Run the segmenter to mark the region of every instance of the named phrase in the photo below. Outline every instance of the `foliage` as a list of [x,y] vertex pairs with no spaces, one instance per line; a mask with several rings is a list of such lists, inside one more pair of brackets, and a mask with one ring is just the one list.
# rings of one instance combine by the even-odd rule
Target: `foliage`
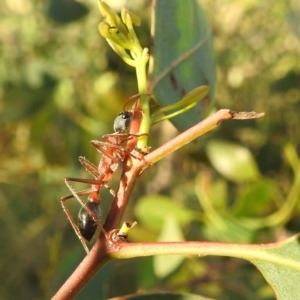
[[[68,193],[62,181],[65,176],[83,177],[87,176],[77,159],[81,154],[96,162],[100,158],[88,142],[112,130],[112,122],[127,97],[137,92],[134,71],[123,63],[106,45],[97,30],[99,15],[96,1],[84,1],[86,15],[71,22],[60,23],[51,18],[55,1],[5,1],[0,4],[1,74],[0,100],[1,106],[1,220],[2,234],[1,261],[2,277],[1,296],[6,299],[15,299],[25,295],[29,298],[49,298],[65,280],[81,260],[84,252],[61,209],[58,198]],[[265,243],[277,241],[299,231],[299,160],[297,151],[299,147],[299,79],[300,75],[299,54],[299,4],[295,1],[202,1],[213,29],[214,43],[218,78],[215,99],[218,106],[240,111],[248,110],[265,111],[266,115],[263,120],[225,123],[195,144],[162,161],[142,176],[124,220],[138,220],[139,225],[130,232],[130,241],[151,241],[164,238],[168,225],[179,219],[175,236],[189,240],[228,241],[238,243]],[[248,263],[232,258],[190,258],[174,262],[174,271],[163,275],[151,258],[110,262],[88,285],[77,298],[97,299],[132,293],[139,289],[159,289],[190,292],[221,299],[272,299],[272,292],[259,272]],[[154,147],[169,139],[171,127],[164,124],[155,128],[150,142]],[[240,161],[236,152],[242,150],[246,155],[251,172],[240,172],[238,178],[230,177],[231,166],[238,168]],[[143,27],[149,14],[148,3],[132,8],[141,17]],[[220,167],[213,158],[227,154],[232,160],[230,165]],[[142,27],[139,34],[140,44],[148,44],[149,28]],[[102,208],[104,216],[109,206],[108,195],[104,190]],[[159,206],[159,217],[156,210],[139,209],[142,205]],[[174,205],[174,213],[163,219],[163,210],[170,212],[170,203]],[[78,203],[70,201],[68,205],[76,216]],[[160,218],[160,227],[151,219]]]

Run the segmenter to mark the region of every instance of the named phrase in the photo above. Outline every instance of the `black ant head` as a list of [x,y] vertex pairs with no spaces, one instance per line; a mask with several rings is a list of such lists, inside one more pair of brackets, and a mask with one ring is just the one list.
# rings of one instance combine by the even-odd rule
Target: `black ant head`
[[[134,113],[136,109],[139,99],[141,95],[146,95],[151,96],[148,94],[137,94],[128,98],[123,107],[123,112],[119,113],[114,122],[113,128],[116,133],[123,133],[128,130],[132,121]],[[132,102],[134,102],[132,103],[130,111],[125,107]]]
[[133,113],[129,111],[122,111],[124,112],[119,113],[114,122],[114,123],[113,127],[115,132],[121,133],[126,131],[129,127],[131,123],[133,117]]

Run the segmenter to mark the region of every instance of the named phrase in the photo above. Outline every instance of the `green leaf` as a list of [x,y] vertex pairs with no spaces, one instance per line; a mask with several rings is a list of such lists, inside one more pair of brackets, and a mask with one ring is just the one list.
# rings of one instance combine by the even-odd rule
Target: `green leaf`
[[209,188],[207,191],[208,195],[208,197],[210,200],[213,206],[218,212],[222,212],[227,211],[228,204],[227,200],[228,194],[228,183],[225,179],[221,178],[210,183]]
[[[251,260],[254,265],[260,270],[265,278],[271,286],[276,296],[276,300],[300,299],[300,290],[299,286],[300,280],[300,236],[298,235],[279,243],[272,247],[266,248],[264,251],[264,259],[259,260],[257,259]],[[270,260],[274,261],[270,262]]]
[[[166,256],[162,255],[158,255],[154,257],[154,271],[157,276],[161,278],[168,276],[171,273],[178,268],[178,267],[186,257],[180,255]],[[165,219],[164,226],[163,224],[162,230],[158,239],[159,242],[174,241],[184,241],[184,237],[181,230],[180,226],[177,220],[171,212],[170,212]]]
[[4,86],[1,106],[0,117],[1,122],[6,121],[14,122],[23,119],[28,118],[32,118],[50,105],[51,97],[53,91],[57,84],[57,80],[53,77],[47,74],[42,73],[37,80],[41,81],[39,87],[33,87],[27,84],[28,83],[22,85],[8,84]]
[[254,183],[249,186],[243,188],[238,195],[237,206],[234,212],[236,216],[251,216],[255,217],[263,215],[269,213],[269,206],[272,201],[272,197],[276,191],[274,183],[270,180],[263,180]]
[[237,220],[231,217],[219,216],[222,217],[222,223],[218,222],[211,222],[213,221],[206,222],[203,232],[206,238],[212,241],[232,242],[247,243],[253,241],[255,231],[252,231]]
[[153,229],[153,230],[160,231],[164,223],[165,218],[171,212],[172,214],[182,226],[191,221],[191,220],[195,218],[195,213],[181,206],[170,198],[165,196],[157,195],[149,195],[144,197],[140,198],[135,208],[135,214],[141,223],[146,226]]
[[209,159],[214,168],[226,178],[235,182],[241,182],[257,180],[260,176],[258,168],[256,162],[251,153],[248,149],[239,145],[219,140],[215,140],[208,143],[206,148],[206,152]]
[[159,300],[214,300],[214,299],[191,294],[183,293],[160,292],[159,292],[155,292],[157,293],[149,293],[132,295],[119,297],[113,298],[109,300],[116,300],[120,299],[125,300],[154,300],[152,299]]
[[48,16],[54,20],[54,21],[62,23],[66,23],[74,21],[84,16],[88,13],[88,8],[83,3],[75,1],[76,0],[63,0],[65,1],[57,0],[50,0],[49,5],[47,11]]
[[198,1],[192,0],[174,0],[170,1],[157,1],[154,13],[154,37],[152,41],[153,69],[150,68],[150,83],[149,81],[150,93],[154,94],[162,107],[173,104],[183,98],[188,92],[201,85],[210,85],[210,90],[208,96],[195,107],[182,115],[178,116],[170,121],[181,131],[182,131],[194,125],[204,118],[205,111],[211,103],[214,92],[215,82],[215,74],[212,45],[211,30],[206,18],[205,14]]
[[[187,111],[191,109],[197,105],[197,102],[201,100],[208,94],[209,88],[208,86],[199,86],[186,94],[181,100],[175,103],[161,108],[152,115],[152,124],[154,124],[160,122],[164,120],[170,119]],[[173,110],[173,113],[168,114],[163,117],[158,118],[156,116],[163,112],[167,112]]]

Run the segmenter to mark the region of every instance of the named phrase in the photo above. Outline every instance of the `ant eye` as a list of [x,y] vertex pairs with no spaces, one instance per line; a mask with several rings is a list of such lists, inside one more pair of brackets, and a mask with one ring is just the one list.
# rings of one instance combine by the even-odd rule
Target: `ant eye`
[[114,123],[113,127],[115,132],[125,132],[129,127],[131,123],[133,115],[132,112],[126,111],[124,111],[119,114],[115,120]]
[[132,116],[132,112],[128,111],[126,111],[119,114],[120,115],[121,115],[123,119],[130,119],[131,121]]

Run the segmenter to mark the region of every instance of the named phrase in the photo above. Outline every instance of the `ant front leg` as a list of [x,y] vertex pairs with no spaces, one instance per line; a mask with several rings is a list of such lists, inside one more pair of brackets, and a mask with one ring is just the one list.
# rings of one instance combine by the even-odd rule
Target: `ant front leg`
[[[109,134],[102,136],[102,137],[104,141],[92,140],[91,143],[97,150],[99,152],[100,152],[110,158],[111,160],[116,161],[118,156],[121,160],[125,160],[121,156],[125,157],[125,153],[128,153],[128,149],[122,148],[122,144],[131,140],[147,134],[138,134],[118,133],[112,133],[114,134]],[[124,153],[124,155],[121,154]]]
[[102,138],[104,141],[104,143],[111,144],[115,146],[120,146],[124,143],[135,138],[141,136],[138,134],[132,134],[120,132],[115,132],[115,133],[103,135]]
[[[94,140],[90,142],[97,150],[105,155],[110,157],[113,161],[117,161],[117,157],[118,158],[122,161],[126,158],[124,157],[129,156],[140,161],[143,160],[147,166],[151,166],[144,158],[145,154],[142,152],[137,150],[131,149],[125,149],[119,145],[111,144],[105,142],[97,141],[99,140]],[[142,136],[140,135],[133,135],[136,136]]]

